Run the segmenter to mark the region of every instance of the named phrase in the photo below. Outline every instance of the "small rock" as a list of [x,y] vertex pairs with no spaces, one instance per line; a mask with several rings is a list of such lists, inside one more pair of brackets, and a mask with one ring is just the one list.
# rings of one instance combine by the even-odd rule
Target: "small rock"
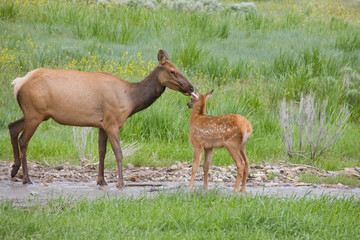
[[273,182],[271,182],[264,185],[267,187],[274,187],[279,185],[280,184]]
[[129,181],[134,182],[141,182],[142,180],[140,176],[138,175],[134,175],[130,177],[129,180]]
[[52,176],[48,176],[46,179],[47,184],[48,183],[52,182],[54,177]]
[[299,183],[294,183],[294,186],[308,186],[312,185],[308,183],[298,182]]
[[272,173],[278,175],[282,172],[281,171],[280,169],[273,169],[267,172]]
[[64,166],[59,166],[55,167],[55,169],[59,171],[64,169]]
[[257,173],[259,174],[251,174],[251,178],[256,178],[254,179],[260,178],[265,180],[267,178],[265,174],[261,173]]
[[130,170],[133,169],[134,169],[134,165],[130,163],[128,163],[125,168]]
[[215,177],[214,182],[223,182],[223,179],[219,178],[216,178]]
[[86,169],[91,170],[95,170],[97,167],[99,163],[87,163],[89,164],[85,164],[84,167]]
[[34,196],[38,195],[38,193],[34,191],[32,191],[31,190],[30,195]]
[[178,169],[178,166],[174,164],[174,166],[173,164],[170,168],[171,170],[175,170]]
[[261,177],[257,177],[256,176],[255,181],[260,182],[262,181],[262,178]]

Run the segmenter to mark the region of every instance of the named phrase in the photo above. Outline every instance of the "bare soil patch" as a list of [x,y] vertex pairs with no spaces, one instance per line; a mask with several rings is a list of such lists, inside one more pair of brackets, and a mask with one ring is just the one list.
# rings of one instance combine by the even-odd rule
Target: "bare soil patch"
[[[169,167],[135,167],[129,164],[124,168],[125,189],[117,189],[115,185],[117,178],[116,169],[105,169],[105,177],[110,185],[102,187],[96,185],[98,164],[85,164],[81,166],[43,166],[38,162],[28,162],[30,177],[34,184],[24,186],[21,182],[22,178],[21,169],[16,177],[11,180],[10,173],[12,162],[0,161],[0,199],[6,199],[19,202],[23,202],[33,198],[46,200],[50,198],[62,196],[84,197],[92,199],[106,195],[111,197],[138,196],[144,194],[151,195],[162,190],[177,190],[186,191],[191,175],[191,164],[178,162]],[[360,189],[340,184],[315,184],[298,182],[297,173],[308,173],[323,177],[330,177],[342,173],[360,178],[359,172],[354,169],[345,169],[341,171],[322,171],[312,166],[283,163],[252,164],[246,190],[247,194],[275,195],[289,197],[296,195],[300,197],[306,195],[319,196],[323,194],[328,194],[332,196],[360,197]],[[216,188],[230,195],[235,184],[236,172],[235,165],[221,167],[212,165],[209,175],[210,188]],[[196,188],[202,188],[203,171],[200,167],[196,177]]]

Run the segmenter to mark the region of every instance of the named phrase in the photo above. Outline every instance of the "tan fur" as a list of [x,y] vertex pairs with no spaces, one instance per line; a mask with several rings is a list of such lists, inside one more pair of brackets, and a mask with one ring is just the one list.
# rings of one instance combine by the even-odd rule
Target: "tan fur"
[[204,188],[207,189],[208,185],[208,170],[212,155],[213,148],[226,148],[235,162],[237,167],[237,176],[234,191],[235,192],[239,191],[240,185],[240,181],[242,180],[241,192],[245,191],[247,177],[248,177],[249,162],[245,153],[245,145],[252,133],[252,127],[249,121],[241,115],[235,114],[229,114],[217,116],[211,116],[205,115],[206,109],[206,99],[211,96],[212,92],[211,92],[206,95],[199,95],[198,99],[196,99],[196,95],[193,95],[192,99],[188,106],[193,108],[193,109],[190,119],[190,131],[189,138],[194,148],[194,163],[192,169],[192,174],[189,189],[192,189],[199,164],[202,152],[205,151],[205,158],[203,166],[204,170]]
[[[189,96],[193,90],[192,86],[174,65],[168,59],[168,54],[163,50],[159,50],[158,57],[159,65],[143,81],[136,83],[129,83],[112,74],[103,72],[83,72],[71,70],[60,70],[41,68],[29,72],[26,76],[16,79],[12,82],[14,86],[14,94],[25,117],[13,122],[8,125],[10,133],[14,156],[14,163],[10,176],[15,177],[22,163],[23,167],[23,183],[31,183],[28,173],[27,167],[26,154],[28,143],[40,123],[50,118],[63,125],[95,127],[99,129],[99,167],[98,184],[103,185],[107,184],[104,178],[104,160],[106,152],[106,141],[110,141],[118,166],[118,187],[124,187],[122,172],[122,155],[119,138],[119,130],[130,116],[150,106],[164,91],[168,87]],[[18,136],[22,132],[20,139]]]
[[14,86],[14,95],[16,99],[17,97],[17,95],[19,90],[25,82],[29,79],[31,79],[31,75],[38,70],[34,70],[28,73],[23,77],[21,78],[22,77],[16,78],[16,79],[12,81],[12,83]]

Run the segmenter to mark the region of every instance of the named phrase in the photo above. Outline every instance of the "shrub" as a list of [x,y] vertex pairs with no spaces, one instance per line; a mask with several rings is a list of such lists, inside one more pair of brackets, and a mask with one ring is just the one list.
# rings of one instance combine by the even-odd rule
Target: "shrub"
[[282,133],[283,149],[286,154],[291,158],[297,155],[298,156],[308,158],[315,166],[315,160],[318,155],[320,155],[330,149],[335,142],[340,139],[347,127],[347,121],[350,115],[350,114],[346,106],[342,106],[338,113],[334,110],[330,111],[327,115],[326,111],[328,101],[326,100],[320,105],[315,103],[315,97],[311,94],[304,97],[302,95],[298,106],[291,100],[289,105],[284,98],[280,105],[280,121],[283,129]]
[[256,13],[257,11],[255,4],[251,2],[244,2],[240,3],[235,3],[231,5],[228,6],[228,9],[231,11],[242,14],[249,14]]

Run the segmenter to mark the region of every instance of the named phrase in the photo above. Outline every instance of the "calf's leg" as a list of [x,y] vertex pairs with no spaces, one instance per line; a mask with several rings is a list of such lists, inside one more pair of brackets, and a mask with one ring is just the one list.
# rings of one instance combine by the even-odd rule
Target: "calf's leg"
[[212,158],[213,150],[214,149],[205,149],[205,154],[203,167],[204,173],[204,184],[203,188],[206,189],[208,189],[208,176],[209,166]]
[[192,168],[192,173],[190,183],[188,189],[192,189],[194,183],[197,170],[200,162],[201,154],[202,150],[201,147],[194,147],[194,162]]

